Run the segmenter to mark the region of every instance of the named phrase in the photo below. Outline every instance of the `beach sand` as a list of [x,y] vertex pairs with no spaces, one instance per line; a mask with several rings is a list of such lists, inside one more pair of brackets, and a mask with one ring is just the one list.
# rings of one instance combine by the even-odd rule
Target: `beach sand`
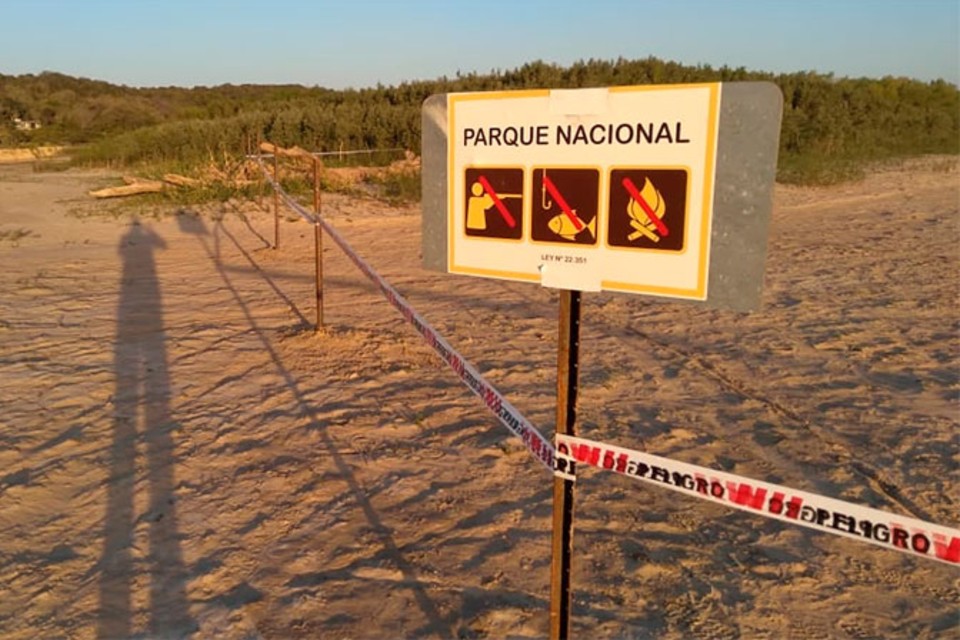
[[[84,194],[111,177],[104,171],[34,172],[29,165],[0,166],[0,638],[542,638],[548,634],[552,479],[329,240],[324,247],[326,328],[314,334],[313,228],[284,215],[275,251],[272,214],[244,201],[178,212],[95,203]],[[956,527],[960,492],[958,284],[960,176],[955,158],[935,158],[880,169],[859,182],[824,188],[776,187],[762,308],[747,315],[625,294],[584,294],[578,433],[585,437]],[[957,638],[960,574],[956,567],[744,513],[593,469],[583,469],[576,487],[572,635],[582,638]],[[420,210],[331,194],[324,197],[325,216],[361,254],[544,434],[553,432],[555,404],[558,294],[537,285],[445,275],[420,267]]]

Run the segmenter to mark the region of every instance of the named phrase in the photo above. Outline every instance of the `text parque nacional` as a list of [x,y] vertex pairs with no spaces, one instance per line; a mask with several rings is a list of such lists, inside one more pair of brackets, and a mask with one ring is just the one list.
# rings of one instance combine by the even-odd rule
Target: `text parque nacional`
[[580,145],[688,144],[691,140],[684,135],[682,121],[664,122],[652,122],[612,123],[540,125],[471,127],[463,128],[463,146],[468,147],[502,147]]

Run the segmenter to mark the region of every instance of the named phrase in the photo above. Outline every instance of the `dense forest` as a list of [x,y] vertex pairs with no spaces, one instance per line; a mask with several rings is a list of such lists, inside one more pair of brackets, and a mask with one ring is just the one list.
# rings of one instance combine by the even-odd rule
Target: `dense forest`
[[[785,95],[780,158],[780,179],[818,181],[816,167],[836,174],[835,169],[893,157],[960,151],[960,90],[946,81],[922,82],[905,78],[853,79],[812,72],[774,74],[722,67],[690,66],[648,58],[640,60],[581,61],[566,68],[538,61],[510,70],[355,90],[335,90],[289,85],[252,85],[187,88],[133,88],[48,72],[37,75],[0,76],[0,146],[51,144],[81,145],[73,154],[80,161],[125,164],[160,162],[197,163],[216,155],[241,153],[258,137],[286,146],[298,145],[311,150],[361,149],[400,147],[420,152],[420,104],[433,93],[534,88],[565,88],[720,81],[763,80],[775,82]],[[39,128],[28,130],[24,123],[39,123]]]

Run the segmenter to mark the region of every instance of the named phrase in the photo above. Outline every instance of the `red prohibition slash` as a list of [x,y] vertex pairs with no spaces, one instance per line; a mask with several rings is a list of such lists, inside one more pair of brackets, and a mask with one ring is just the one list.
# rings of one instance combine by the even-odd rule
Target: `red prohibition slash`
[[583,222],[572,210],[555,185],[544,170],[543,179],[543,184],[549,192],[552,197],[558,204],[561,208],[563,212],[570,220],[578,232],[582,230],[585,226]]
[[515,228],[516,222],[514,218],[494,190],[485,176],[481,175],[477,179],[485,191],[492,199],[494,203],[507,225],[511,228]]
[[669,235],[669,230],[662,221],[657,216],[650,206],[644,199],[634,184],[629,177],[624,177],[622,181],[623,185],[630,195],[642,208],[650,220],[656,227],[661,236],[665,237]]

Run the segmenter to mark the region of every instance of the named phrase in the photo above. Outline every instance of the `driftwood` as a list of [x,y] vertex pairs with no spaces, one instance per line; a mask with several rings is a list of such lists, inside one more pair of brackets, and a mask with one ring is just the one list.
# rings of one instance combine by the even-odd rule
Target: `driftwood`
[[177,174],[166,174],[162,177],[164,182],[174,186],[183,187],[193,187],[202,185],[203,181],[197,179],[184,176]]
[[269,142],[261,142],[260,147],[260,151],[265,153],[279,155],[277,156],[292,158],[312,163],[315,157],[308,151],[297,146],[289,148],[284,148]]
[[126,183],[122,186],[110,187],[88,192],[89,195],[95,198],[109,198],[130,196],[148,193],[155,193],[163,191],[167,187],[195,187],[208,185],[215,182],[219,182],[239,188],[256,184],[257,181],[239,178],[232,179],[218,170],[214,170],[214,174],[211,179],[203,180],[175,174],[165,174],[162,181],[146,180],[131,176],[123,176],[122,180]]
[[89,195],[95,198],[103,198],[122,197],[147,193],[154,193],[162,191],[164,187],[164,183],[157,181],[136,181],[122,186],[106,188],[87,192]]
[[[200,179],[171,173],[163,175],[162,181],[148,180],[129,175],[121,176],[125,186],[111,187],[88,192],[90,196],[97,198],[110,198],[160,192],[166,187],[196,187],[218,183],[239,188],[257,184],[258,180],[250,179],[251,176],[258,176],[260,170],[255,163],[243,161],[233,166],[228,164],[225,170],[218,167],[213,163],[201,172]],[[268,142],[262,142],[259,147],[261,152],[291,159],[299,166],[296,170],[308,170],[312,169],[316,159],[310,152],[299,147],[284,148]]]

